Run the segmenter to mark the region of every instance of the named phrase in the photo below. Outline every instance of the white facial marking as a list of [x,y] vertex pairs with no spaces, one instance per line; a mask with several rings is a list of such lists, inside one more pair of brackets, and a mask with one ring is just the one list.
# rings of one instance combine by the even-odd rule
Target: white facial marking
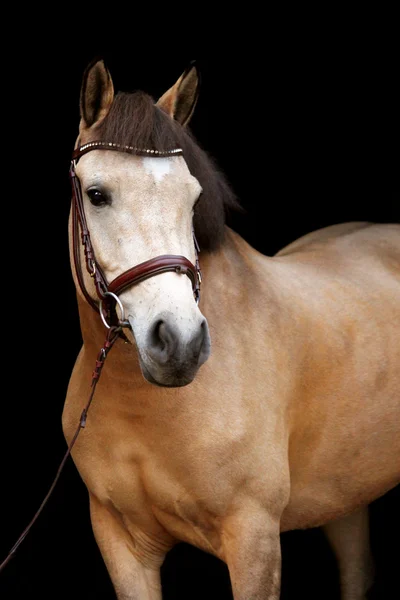
[[143,157],[142,159],[146,172],[153,175],[157,183],[158,182],[162,181],[164,176],[170,173],[171,167],[171,159],[167,157],[168,158]]

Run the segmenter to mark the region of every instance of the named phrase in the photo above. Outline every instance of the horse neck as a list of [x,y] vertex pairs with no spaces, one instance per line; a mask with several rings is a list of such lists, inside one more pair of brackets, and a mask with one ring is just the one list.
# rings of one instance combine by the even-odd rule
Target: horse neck
[[200,256],[200,261],[203,273],[204,286],[203,297],[206,318],[209,311],[218,313],[218,318],[229,320],[233,317],[243,318],[248,311],[253,311],[257,303],[261,298],[264,306],[263,314],[267,316],[269,310],[275,313],[279,309],[280,295],[280,277],[277,269],[277,265],[273,258],[261,254],[252,247],[238,234],[226,227],[225,243],[217,253]]

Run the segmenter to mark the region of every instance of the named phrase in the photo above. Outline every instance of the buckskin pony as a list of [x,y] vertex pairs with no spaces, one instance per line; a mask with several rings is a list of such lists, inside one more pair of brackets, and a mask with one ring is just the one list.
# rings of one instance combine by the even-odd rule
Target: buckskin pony
[[[101,60],[87,67],[81,88],[81,118],[73,165],[80,191],[81,215],[71,211],[70,230],[72,269],[76,285],[83,344],[72,373],[63,414],[63,431],[70,442],[88,395],[92,373],[109,321],[125,326],[110,353],[84,429],[73,450],[73,459],[88,490],[92,528],[119,600],[161,600],[160,567],[169,549],[182,540],[220,558],[229,568],[234,600],[275,600],[280,597],[280,531],[323,526],[338,558],[343,600],[363,599],[372,577],[368,541],[368,504],[400,482],[400,225],[357,222],[335,225],[307,234],[271,257],[260,254],[225,224],[226,213],[236,205],[228,183],[186,128],[199,96],[197,67],[191,66],[157,102],[143,92],[114,94],[111,76]],[[85,245],[76,247],[78,221]]]

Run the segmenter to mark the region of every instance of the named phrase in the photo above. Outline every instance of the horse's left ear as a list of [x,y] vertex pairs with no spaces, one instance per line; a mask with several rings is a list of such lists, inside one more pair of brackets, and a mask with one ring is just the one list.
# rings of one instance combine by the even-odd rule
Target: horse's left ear
[[191,64],[177,81],[158,101],[156,105],[185,127],[188,124],[191,118],[198,100],[200,81],[198,70],[195,64]]

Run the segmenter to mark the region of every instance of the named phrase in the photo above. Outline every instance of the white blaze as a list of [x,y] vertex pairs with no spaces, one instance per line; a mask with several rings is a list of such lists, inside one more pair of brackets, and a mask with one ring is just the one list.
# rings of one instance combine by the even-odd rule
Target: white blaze
[[156,181],[158,182],[162,181],[163,177],[169,173],[171,169],[171,159],[167,157],[168,158],[143,157],[142,159],[144,167],[146,172],[153,175]]

